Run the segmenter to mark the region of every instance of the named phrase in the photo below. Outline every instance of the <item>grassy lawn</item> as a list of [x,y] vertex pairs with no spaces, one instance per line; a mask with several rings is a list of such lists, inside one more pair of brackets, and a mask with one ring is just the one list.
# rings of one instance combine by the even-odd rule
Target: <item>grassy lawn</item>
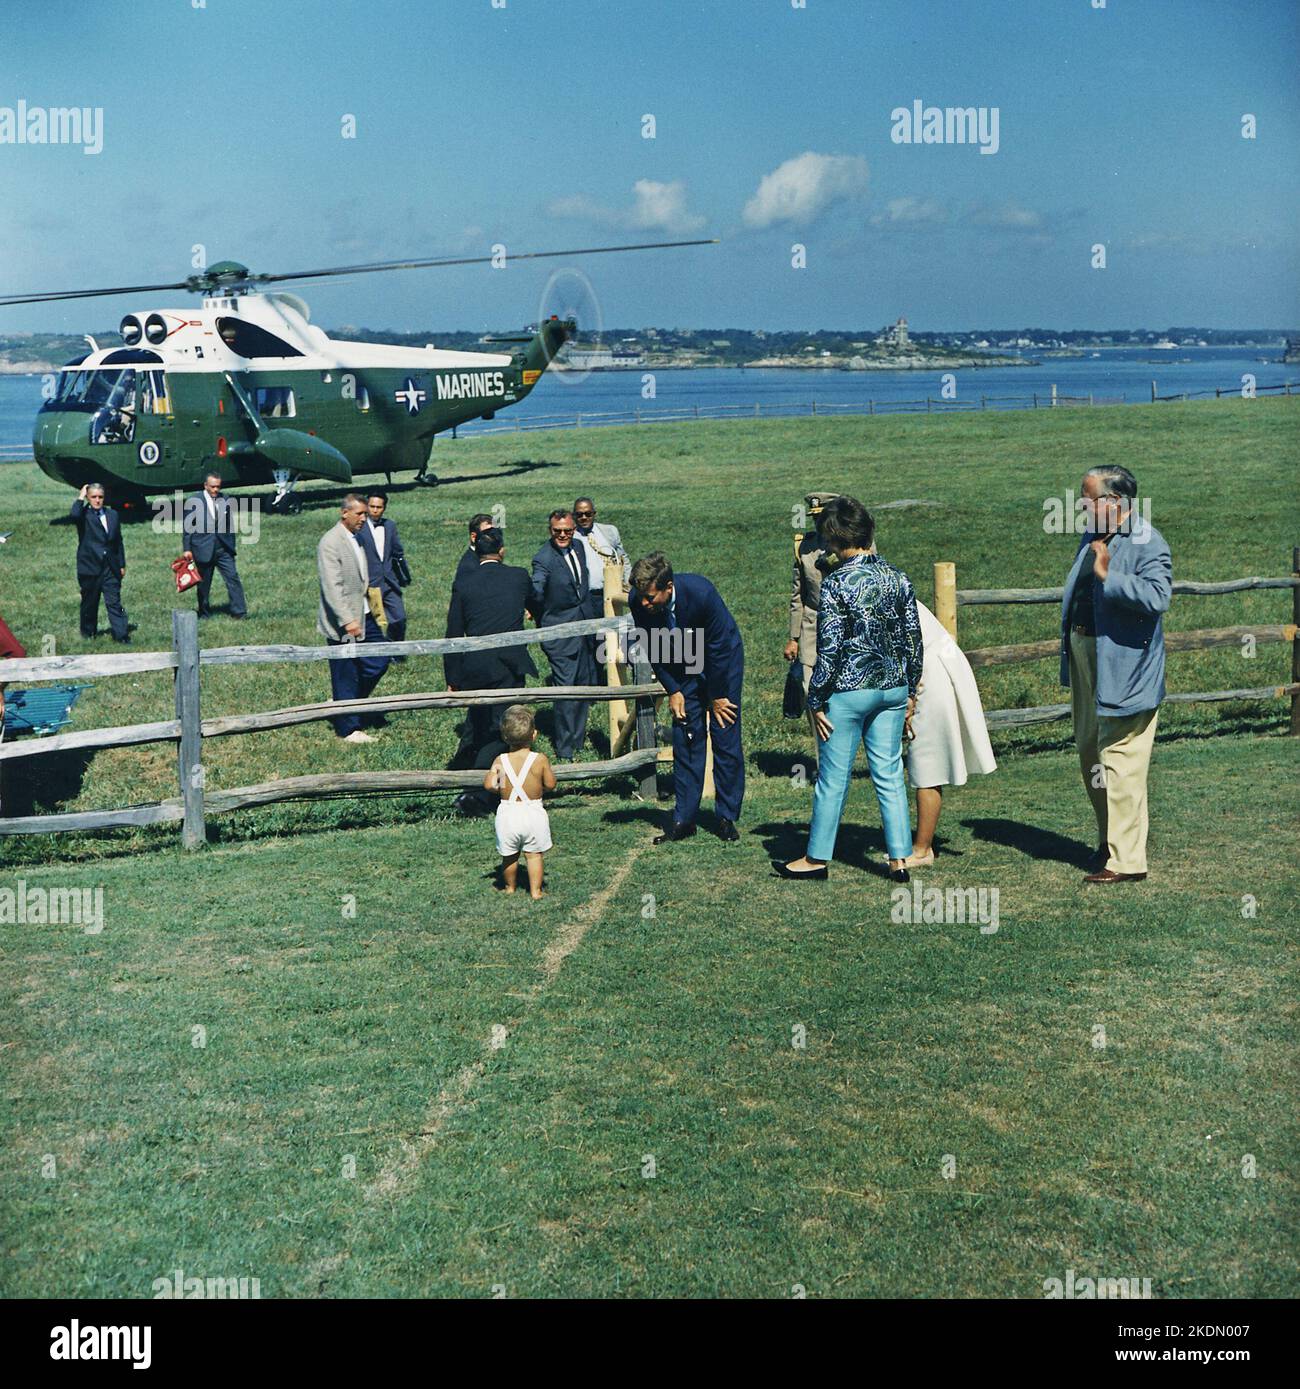
[[[555,800],[547,898],[538,905],[494,892],[491,829],[453,817],[449,795],[288,805],[213,819],[205,851],[182,855],[176,829],[4,840],[0,886],[103,887],[105,930],[5,925],[3,1056],[8,1119],[0,1293],[140,1297],[171,1274],[258,1277],[262,1296],[510,1295],[1037,1296],[1053,1276],[1150,1277],[1155,1296],[1296,1295],[1295,956],[1297,741],[1285,736],[1286,702],[1166,707],[1152,769],[1152,879],[1130,890],[1081,889],[1091,821],[1064,723],[997,736],[1000,770],[946,797],[938,863],[921,885],[998,890],[999,929],[893,921],[876,806],[864,774],[855,782],[831,883],[787,884],[768,877],[767,858],[801,850],[811,794],[789,771],[807,752],[804,726],[779,717],[792,507],[809,488],[849,490],[878,508],[880,546],[930,597],[932,562],[955,560],[959,587],[1058,585],[1075,542],[1043,531],[1043,500],[1070,492],[1092,462],[1122,461],[1135,470],[1184,579],[1286,573],[1298,526],[1295,416],[1285,400],[1027,414],[669,425],[439,444],[437,490],[394,488],[390,507],[412,560],[411,635],[438,635],[467,514],[502,504],[514,562],[532,555],[551,505],[589,490],[636,554],[657,546],[716,580],[747,637],[746,741],[749,783],[740,844],[648,845],[662,809],[629,798],[630,783],[563,791]],[[16,535],[0,556],[0,611],[35,655],[45,634],[77,651],[72,532],[49,523],[72,495],[25,466],[0,469],[0,518]],[[315,640],[311,548],[333,518],[336,493],[312,494],[302,516],[267,520],[240,560],[254,620],[204,624],[204,644]],[[13,787],[34,808],[106,807],[174,795],[174,753],[163,747],[106,752]],[[213,785],[359,765],[320,725],[205,745]],[[326,697],[324,667],[205,670],[204,714],[266,708]],[[126,601],[142,650],[167,645],[172,537],[129,528]],[[1171,690],[1283,684],[1288,646],[1171,656]],[[169,682],[144,676],[99,682],[77,708],[77,728],[167,717]],[[1290,620],[1285,592],[1175,599],[1170,629]],[[365,766],[437,767],[453,746],[446,713],[396,720]],[[1051,636],[1052,608],[962,609],[961,640],[968,648]],[[1058,702],[1054,662],[980,671],[988,708]],[[441,688],[441,671],[416,660],[390,670],[380,689]]]

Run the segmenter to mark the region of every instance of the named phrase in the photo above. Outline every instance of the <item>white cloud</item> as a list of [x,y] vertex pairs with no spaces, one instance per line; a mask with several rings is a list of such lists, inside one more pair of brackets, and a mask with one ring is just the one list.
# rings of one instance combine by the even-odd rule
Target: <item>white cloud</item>
[[784,222],[807,223],[836,201],[864,195],[868,182],[867,161],[859,156],[823,155],[809,151],[786,161],[762,178],[754,195],[745,205],[742,218],[750,226],[761,228]]
[[971,220],[974,225],[994,227],[1020,231],[1036,231],[1044,228],[1044,218],[1038,213],[1009,202],[1000,206],[981,206],[972,210]]
[[547,214],[554,217],[589,221],[629,230],[675,234],[693,232],[703,227],[705,218],[688,210],[685,183],[681,180],[665,183],[642,178],[633,185],[634,200],[630,208],[607,208],[582,194],[554,200],[546,208]]
[[874,215],[871,219],[872,224],[877,226],[896,224],[933,224],[946,222],[949,216],[947,208],[935,199],[906,196],[888,201],[883,212]]

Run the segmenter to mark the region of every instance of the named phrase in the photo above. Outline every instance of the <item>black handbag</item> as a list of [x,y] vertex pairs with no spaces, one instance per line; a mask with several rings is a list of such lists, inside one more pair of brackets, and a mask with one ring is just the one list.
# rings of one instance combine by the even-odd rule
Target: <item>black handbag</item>
[[411,584],[412,578],[404,553],[393,558],[393,568],[399,586],[405,588]]
[[783,715],[788,718],[800,718],[804,712],[805,698],[802,679],[803,665],[796,658],[789,666],[783,692]]

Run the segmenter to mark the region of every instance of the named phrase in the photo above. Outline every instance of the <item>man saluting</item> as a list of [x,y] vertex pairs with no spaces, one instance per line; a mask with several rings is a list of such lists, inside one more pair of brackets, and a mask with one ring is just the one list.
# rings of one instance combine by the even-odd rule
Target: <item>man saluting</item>
[[672,823],[654,843],[675,842],[694,834],[704,780],[707,730],[712,740],[719,838],[729,842],[740,839],[736,826],[744,794],[744,767],[741,734],[741,702],[744,660],[743,643],[736,623],[713,584],[700,574],[675,574],[664,554],[655,551],[632,566],[631,610],[656,677],[669,693],[669,706],[673,716],[675,807]]
[[105,504],[105,492],[101,483],[95,482],[83,486],[71,506],[70,515],[78,530],[76,567],[81,596],[80,613],[80,631],[83,639],[97,636],[98,610],[102,594],[114,642],[129,643],[127,615],[121,601],[121,583],[125,573],[124,547],[119,518],[116,512]]

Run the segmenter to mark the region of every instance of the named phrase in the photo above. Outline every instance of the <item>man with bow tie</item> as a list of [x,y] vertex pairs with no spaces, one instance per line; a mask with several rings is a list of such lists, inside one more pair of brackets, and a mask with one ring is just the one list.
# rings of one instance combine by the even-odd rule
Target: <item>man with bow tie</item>
[[237,527],[234,508],[221,491],[222,476],[214,472],[206,475],[202,491],[186,498],[183,509],[183,530],[186,547],[185,556],[193,561],[200,575],[200,583],[196,586],[199,618],[210,615],[210,592],[214,570],[221,572],[228,594],[230,615],[234,620],[246,617],[246,600],[236,566]]
[[[532,610],[540,628],[590,618],[590,588],[585,546],[575,543],[575,519],[569,510],[555,510],[549,517],[550,539],[532,558]],[[550,663],[550,684],[554,686],[594,685],[597,681],[592,637],[577,637],[541,643]],[[585,741],[590,702],[565,699],[554,704],[554,744],[558,761],[574,760]]]
[[121,601],[121,583],[125,573],[124,544],[117,512],[106,505],[104,488],[99,482],[83,485],[71,508],[70,515],[78,530],[76,567],[81,596],[80,615],[80,635],[87,639],[96,637],[99,605],[102,596],[114,642],[129,643],[127,615]]

